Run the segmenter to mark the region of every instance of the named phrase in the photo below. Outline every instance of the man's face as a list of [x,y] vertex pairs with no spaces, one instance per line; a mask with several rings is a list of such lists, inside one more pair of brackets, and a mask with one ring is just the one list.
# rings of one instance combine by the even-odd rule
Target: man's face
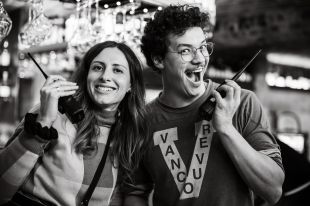
[[[201,95],[205,90],[203,78],[205,72],[209,61],[209,57],[203,56],[200,50],[196,50],[207,43],[203,30],[199,27],[192,27],[187,30],[183,35],[172,35],[172,34],[168,36],[168,51],[165,56],[162,62],[163,63],[163,67],[162,71],[164,84],[164,89],[173,93],[182,99],[193,99]],[[188,53],[188,51],[193,51],[194,55],[192,60],[188,62],[183,60],[180,53]]]

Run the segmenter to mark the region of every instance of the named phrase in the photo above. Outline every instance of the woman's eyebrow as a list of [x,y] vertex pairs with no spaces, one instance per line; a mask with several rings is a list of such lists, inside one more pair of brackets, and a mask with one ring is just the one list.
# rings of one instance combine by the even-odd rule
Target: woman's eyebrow
[[128,69],[126,66],[121,64],[116,63],[111,65],[115,66],[119,66],[122,67],[126,69]]
[[[118,66],[122,67],[126,69],[128,69],[126,66],[118,63],[114,63],[114,64],[111,65],[114,66]],[[100,61],[93,61],[92,65],[93,64],[95,64],[96,63],[104,66],[106,64]]]
[[90,64],[92,65],[96,63],[101,65],[105,65],[103,62],[99,61],[94,61]]

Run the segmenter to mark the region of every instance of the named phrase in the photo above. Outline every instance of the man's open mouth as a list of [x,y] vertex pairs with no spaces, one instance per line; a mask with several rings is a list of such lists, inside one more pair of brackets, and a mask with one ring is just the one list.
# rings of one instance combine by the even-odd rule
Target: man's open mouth
[[194,70],[189,70],[185,71],[185,73],[189,80],[191,80],[193,82],[199,82],[201,79],[201,75],[202,77],[201,72],[204,70],[202,69],[204,68],[200,67]]

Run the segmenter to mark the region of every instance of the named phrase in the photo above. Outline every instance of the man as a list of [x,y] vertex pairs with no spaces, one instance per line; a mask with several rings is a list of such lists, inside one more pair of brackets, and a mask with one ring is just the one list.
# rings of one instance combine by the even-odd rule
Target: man
[[[149,192],[154,189],[152,202],[154,206],[187,206],[191,205],[196,206],[206,205],[211,206],[242,206],[253,205],[254,197],[258,196],[271,204],[277,202],[282,192],[281,187],[284,179],[284,175],[279,148],[274,138],[270,132],[267,119],[254,93],[240,88],[234,81],[227,80],[225,85],[219,87],[227,94],[224,98],[214,89],[219,85],[209,80],[204,83],[203,78],[206,71],[212,49],[213,43],[207,42],[206,31],[209,21],[208,15],[202,12],[196,7],[184,6],[170,6],[156,13],[155,17],[146,25],[144,35],[142,39],[142,50],[147,60],[148,65],[162,74],[163,90],[159,96],[146,107],[149,112],[149,119],[151,134],[148,140],[150,146],[133,178],[134,185],[127,185],[126,191],[125,205],[146,205]],[[216,107],[211,121],[206,120],[199,108],[211,94],[216,99]]]

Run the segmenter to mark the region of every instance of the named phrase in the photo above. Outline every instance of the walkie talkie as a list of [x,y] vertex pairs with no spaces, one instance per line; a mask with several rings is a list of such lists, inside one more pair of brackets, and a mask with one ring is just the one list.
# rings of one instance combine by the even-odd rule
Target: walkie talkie
[[[206,101],[201,105],[200,110],[201,113],[205,120],[210,121],[212,118],[213,113],[215,109],[216,103],[215,99],[211,94]],[[237,81],[238,79],[242,74],[245,70],[256,57],[261,51],[263,49],[260,49],[251,59],[242,69],[237,72],[237,74],[230,80]],[[226,94],[224,90],[219,91],[219,88],[226,83],[224,81],[216,88],[216,92],[217,90],[223,98],[227,95]]]
[[[74,95],[71,95],[69,96],[60,97],[58,103],[58,108],[59,112],[63,114],[65,113],[69,119],[74,125],[84,119],[85,115],[80,103],[72,96]],[[48,76],[42,69],[36,61],[28,51],[28,55],[36,65],[39,69],[45,78],[46,80],[48,77]]]

